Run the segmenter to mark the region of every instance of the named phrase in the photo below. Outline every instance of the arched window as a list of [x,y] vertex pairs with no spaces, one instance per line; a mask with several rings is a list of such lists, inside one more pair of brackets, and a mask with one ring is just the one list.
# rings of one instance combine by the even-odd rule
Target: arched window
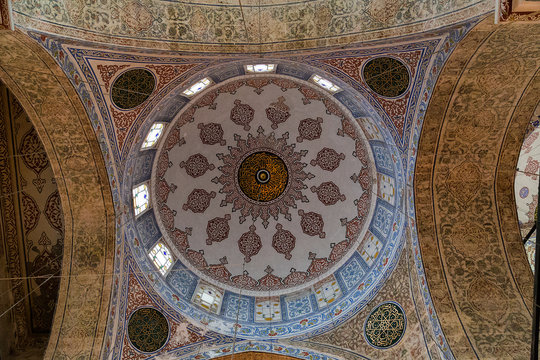
[[173,258],[168,248],[162,243],[158,242],[152,249],[149,253],[149,256],[153,263],[162,275],[166,275],[166,274],[173,264]]
[[135,212],[135,216],[139,216],[150,207],[150,198],[148,192],[148,187],[146,183],[143,183],[133,188],[133,209]]
[[144,150],[152,148],[156,145],[164,129],[165,125],[164,123],[154,123],[150,129],[142,145],[141,149]]
[[143,183],[133,188],[133,200],[134,212],[135,216],[139,216],[141,214],[150,207],[149,198],[149,193],[147,183]]
[[213,82],[208,78],[203,78],[203,79],[197,82],[191,86],[187,89],[183,91],[183,94],[188,97],[191,97],[200,92],[210,85]]
[[223,297],[223,293],[218,289],[203,282],[200,282],[196,290],[193,298],[193,302],[198,305],[207,310],[216,314],[219,314]]
[[336,93],[342,89],[336,85],[328,80],[318,75],[315,74],[309,79],[313,82],[319,86],[332,93]]

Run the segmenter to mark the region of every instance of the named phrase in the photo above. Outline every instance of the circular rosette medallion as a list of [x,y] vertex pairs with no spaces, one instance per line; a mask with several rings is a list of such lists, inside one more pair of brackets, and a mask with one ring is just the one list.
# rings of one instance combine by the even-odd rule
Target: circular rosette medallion
[[404,334],[406,326],[406,318],[403,309],[395,303],[391,302],[386,302],[376,307],[371,313],[366,320],[364,332],[367,340],[371,345],[377,348],[388,348],[397,344]]
[[158,350],[164,346],[169,336],[169,325],[164,315],[158,310],[151,308],[142,308],[135,311],[131,316],[128,322],[128,337],[134,347],[143,352],[153,352]]
[[259,202],[266,202],[274,200],[280,196],[286,188],[288,183],[288,170],[283,160],[278,156],[266,151],[261,151],[248,155],[240,164],[238,171],[238,184],[243,193],[250,199]]

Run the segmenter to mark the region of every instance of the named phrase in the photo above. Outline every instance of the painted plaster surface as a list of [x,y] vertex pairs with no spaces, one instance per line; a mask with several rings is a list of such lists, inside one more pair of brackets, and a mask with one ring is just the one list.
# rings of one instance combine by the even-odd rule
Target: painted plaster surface
[[[365,235],[375,208],[377,177],[369,145],[359,124],[340,109],[332,98],[307,83],[295,82],[293,78],[273,77],[252,77],[219,85],[194,102],[170,126],[170,130],[156,155],[157,163],[154,167],[152,192],[160,227],[172,249],[187,266],[206,280],[223,287],[258,296],[278,295],[302,289],[329,276],[354,253]],[[393,174],[388,177],[389,202],[395,202],[395,182]],[[185,242],[180,242],[175,235],[176,229],[190,229]],[[173,164],[164,170],[162,158]],[[267,178],[268,183],[258,178],[258,171]],[[379,182],[382,188],[384,180],[381,173]],[[171,224],[170,211],[175,219]],[[384,238],[386,229],[380,229]]]
[[11,25],[11,18],[8,5],[8,0],[0,0],[0,29],[10,29]]
[[[82,99],[101,146],[109,173],[113,197],[119,211],[119,223],[123,224],[117,238],[118,257],[115,263],[115,283],[111,300],[110,317],[104,351],[114,357],[120,355],[124,346],[122,330],[130,313],[126,309],[126,293],[129,288],[127,273],[144,271],[151,275],[153,267],[130,270],[123,265],[135,262],[124,246],[124,241],[138,230],[132,225],[124,225],[130,200],[120,198],[118,189],[124,186],[131,190],[131,183],[123,184],[123,174],[138,181],[147,179],[149,161],[143,160],[136,166],[131,166],[130,148],[140,146],[141,137],[148,129],[152,121],[165,119],[151,115],[154,108],[165,109],[169,120],[180,108],[170,104],[186,104],[181,96],[169,96],[174,88],[210,73],[220,80],[241,74],[240,70],[217,71],[218,63],[224,60],[210,55],[180,57],[176,54],[155,54],[114,49],[97,50],[77,43],[61,42],[56,38],[33,33],[32,37],[43,45],[61,66]],[[335,52],[330,51],[311,54],[288,55],[287,59],[302,63],[302,66],[289,66],[286,73],[305,79],[311,75],[308,69],[317,69],[327,72],[341,87],[349,87],[359,92],[361,96],[351,97],[347,93],[335,97],[357,117],[370,116],[380,118],[399,150],[394,158],[407,166],[408,179],[412,179],[416,145],[422,118],[440,69],[456,44],[474,23],[466,23],[432,34],[426,38],[408,38],[391,46],[376,43],[369,47],[355,45],[346,50]],[[365,87],[360,67],[372,58],[383,55],[394,56],[403,61],[411,75],[411,86],[399,99],[379,99]],[[154,72],[158,81],[157,90],[140,108],[124,112],[112,107],[109,94],[110,86],[119,73],[133,67],[144,67]],[[451,354],[438,323],[424,276],[419,250],[413,241],[414,270],[411,277],[411,284],[416,301],[415,305],[426,333],[416,335],[436,340],[437,345],[430,339],[428,347],[432,358],[436,358],[440,347],[445,354]],[[154,298],[155,303],[171,317],[182,321],[174,307],[162,299]],[[161,280],[152,276],[143,285],[144,291],[150,295]],[[198,350],[188,347],[175,349],[175,353],[196,355]],[[272,351],[280,346],[252,341],[261,349]],[[339,318],[319,330],[323,332],[341,324],[345,318]],[[407,192],[407,202],[414,215],[412,192]],[[134,250],[147,259],[145,244]],[[362,111],[358,104],[367,104],[367,108],[376,108],[368,113]],[[213,345],[199,349],[208,357]],[[367,301],[359,304],[356,311],[366,308]],[[331,320],[336,313],[328,312],[326,317]],[[231,350],[230,346],[220,348],[224,353]],[[410,223],[414,226],[414,218],[409,218]],[[279,351],[292,351],[289,347]],[[411,143],[411,151],[406,145]]]
[[[535,111],[530,121],[521,149],[519,156],[515,178],[514,189],[516,203],[521,234],[524,239],[536,222],[535,216],[538,203],[538,186],[540,179],[540,127],[540,104]],[[536,237],[536,231],[529,238],[525,245],[525,248],[531,268],[534,272],[534,260]]]
[[[5,231],[4,239],[11,277],[26,276],[43,276],[49,274],[59,275],[62,258],[64,226],[59,194],[49,160],[35,130],[19,102],[2,86],[0,94],[3,98],[0,103],[5,105],[1,111],[6,115],[0,134],[1,151],[2,205],[2,227]],[[16,326],[16,348],[21,351],[35,343],[44,349],[47,341],[46,336],[52,325],[55,304],[59,286],[59,278],[54,278],[47,281],[43,278],[26,281],[13,281],[12,285],[15,289],[13,298],[14,302],[22,301],[12,314],[17,325],[27,321],[28,326]],[[20,287],[24,288],[24,293],[30,293],[29,298],[21,297]],[[25,258],[21,263],[20,257]]]
[[[416,359],[441,358],[438,351],[430,353],[427,348],[436,344],[432,339],[427,341],[414,335],[424,333],[425,329],[415,305],[415,296],[412,292],[411,279],[415,277],[413,260],[411,256],[411,250],[408,245],[401,256],[396,270],[387,281],[384,287],[362,313],[344,324],[326,334],[309,339],[309,343],[316,348],[341,356],[345,359],[394,359],[403,358]],[[367,342],[363,332],[366,318],[374,308],[384,301],[394,301],[401,305],[406,311],[407,325],[404,336],[396,346],[388,349],[376,349]]]
[[140,1],[129,0],[88,3],[78,0],[69,0],[59,2],[20,0],[14,2],[14,21],[19,26],[84,40],[141,47],[194,51],[243,52],[262,52],[314,48],[398,36],[430,30],[471,18],[492,10],[492,0],[449,0],[436,2],[404,0],[395,1],[383,0],[358,1],[352,0],[279,1],[249,1],[241,7],[235,1],[215,2],[188,2],[180,1],[164,2],[152,0]]
[[539,80],[537,70],[540,63],[538,48],[539,27],[532,24],[513,24],[503,27],[494,27],[489,18],[476,27],[458,46],[450,58],[440,77],[427,113],[420,141],[415,183],[416,206],[420,245],[430,291],[445,334],[455,358],[528,358],[532,285],[531,274],[520,239],[512,189],[516,162],[524,131],[537,104]]
[[107,179],[99,149],[80,101],[62,72],[48,55],[37,45],[21,34],[12,32],[0,32],[0,78],[15,95],[27,113],[43,143],[56,178],[65,220],[64,254],[59,296],[49,346],[44,358],[99,358],[104,332],[111,288],[110,277],[100,274],[110,274],[109,267],[112,263],[113,210]]

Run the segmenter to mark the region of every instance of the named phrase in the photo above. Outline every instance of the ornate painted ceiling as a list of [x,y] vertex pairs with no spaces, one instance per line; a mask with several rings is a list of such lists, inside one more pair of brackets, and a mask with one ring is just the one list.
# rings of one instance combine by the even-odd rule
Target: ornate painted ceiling
[[13,4],[14,20],[17,25],[46,32],[83,40],[130,46],[190,51],[245,52],[262,52],[314,48],[406,35],[434,29],[478,16],[492,10],[493,0],[447,0],[434,2],[425,0],[377,0],[359,1],[353,0],[277,1],[269,0],[259,1],[251,0],[242,2],[234,0],[216,1],[202,1],[110,0],[95,2],[86,2],[79,0],[48,1],[16,0]]
[[[51,54],[75,89],[90,120],[105,161],[116,217],[115,267],[108,272],[112,284],[109,308],[99,309],[108,319],[99,358],[146,359],[208,359],[236,352],[262,351],[302,359],[452,358],[463,349],[450,347],[442,327],[435,306],[445,299],[431,296],[426,277],[423,258],[417,233],[413,182],[420,131],[437,79],[450,55],[479,20],[470,18],[489,9],[493,2],[443,1],[433,8],[430,2],[351,1],[259,3],[177,3],[133,1],[90,5],[82,2],[30,3],[20,0],[14,3],[15,23],[27,28],[34,45]],[[73,344],[72,349],[55,348],[55,355],[68,357],[86,351],[83,344]],[[248,64],[275,64],[269,74],[250,74]],[[65,308],[88,312],[79,291]],[[0,61],[12,65],[20,60],[13,51]],[[468,38],[472,43],[486,34],[480,30]],[[197,94],[191,92],[203,80],[207,87]],[[327,80],[325,87],[314,81],[314,74]],[[392,44],[380,39],[392,37]],[[314,48],[318,51],[291,51]],[[344,44],[343,48],[324,48]]]
[[[139,308],[154,308],[167,316],[170,339],[156,344],[153,353],[189,358],[227,353],[235,342],[235,351],[256,350],[292,354],[298,358],[381,358],[385,347],[392,346],[389,356],[404,352],[424,356],[450,353],[433,312],[419,257],[402,256],[415,251],[415,238],[406,238],[405,217],[413,208],[411,193],[405,191],[405,180],[411,179],[420,119],[437,75],[450,51],[473,23],[468,23],[425,37],[413,37],[391,46],[381,44],[315,54],[296,54],[261,61],[276,64],[275,74],[246,76],[245,66],[256,59],[223,56],[180,56],[175,53],[155,54],[89,46],[36,33],[29,34],[51,53],[70,77],[85,105],[104,152],[117,211],[119,228],[115,268],[118,284],[111,300],[111,315],[104,352],[125,358],[140,358],[147,354],[136,347],[137,339],[130,339],[128,325]],[[147,255],[160,241],[172,251],[174,265],[162,276]],[[362,329],[371,313],[373,319],[394,318],[387,343]],[[133,217],[133,189],[147,181],[152,207],[139,216]],[[167,126],[157,149],[140,150],[147,134],[157,122]],[[260,174],[268,175],[278,191],[266,193],[269,201],[261,202],[249,189],[266,184]],[[212,80],[209,89],[191,99],[182,92],[204,77]],[[309,80],[314,73],[327,78],[343,90],[332,94]],[[353,325],[355,344],[347,345],[349,335],[335,331],[343,324]],[[133,90],[138,95],[126,98],[118,84]],[[287,177],[280,176],[268,164],[287,169]],[[241,167],[246,172],[247,186],[237,177]],[[128,71],[135,71],[145,82],[134,82]],[[427,347],[422,332],[430,332],[430,341]],[[329,341],[323,334],[334,334],[337,338]]]

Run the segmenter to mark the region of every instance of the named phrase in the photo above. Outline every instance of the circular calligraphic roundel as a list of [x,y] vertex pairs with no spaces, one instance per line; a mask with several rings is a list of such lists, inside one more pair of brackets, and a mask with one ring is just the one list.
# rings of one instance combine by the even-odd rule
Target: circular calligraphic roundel
[[409,73],[406,66],[398,60],[390,57],[377,57],[367,62],[363,70],[363,76],[367,84],[373,91],[382,96],[387,97],[397,97],[405,93],[409,86]]
[[370,314],[366,320],[364,328],[365,337],[369,344],[377,348],[388,348],[394,346],[401,340],[406,328],[406,318],[403,309],[397,303],[391,302],[385,302],[376,307]]
[[253,296],[265,296],[289,293],[309,286],[326,278],[347,261],[357,249],[365,235],[375,206],[376,179],[370,146],[359,123],[330,95],[308,83],[287,77],[259,76],[237,78],[217,85],[197,97],[181,111],[169,126],[159,147],[153,169],[151,195],[158,223],[165,240],[175,256],[191,271],[207,282],[223,289]]
[[164,346],[169,336],[169,325],[164,315],[159,311],[153,308],[141,308],[132,313],[128,323],[128,337],[134,347],[143,352],[155,352]]
[[124,72],[114,80],[114,82],[111,87],[111,98],[114,104],[119,108],[123,110],[127,110],[132,109],[140,105],[146,101],[155,89],[156,82],[153,74],[149,70],[136,68],[138,69],[131,69]]
[[244,194],[250,199],[259,202],[267,202],[277,199],[284,191],[288,184],[288,171],[284,162],[279,156],[266,151],[260,151],[249,155],[241,162],[238,171],[238,178],[237,176],[238,185]]

